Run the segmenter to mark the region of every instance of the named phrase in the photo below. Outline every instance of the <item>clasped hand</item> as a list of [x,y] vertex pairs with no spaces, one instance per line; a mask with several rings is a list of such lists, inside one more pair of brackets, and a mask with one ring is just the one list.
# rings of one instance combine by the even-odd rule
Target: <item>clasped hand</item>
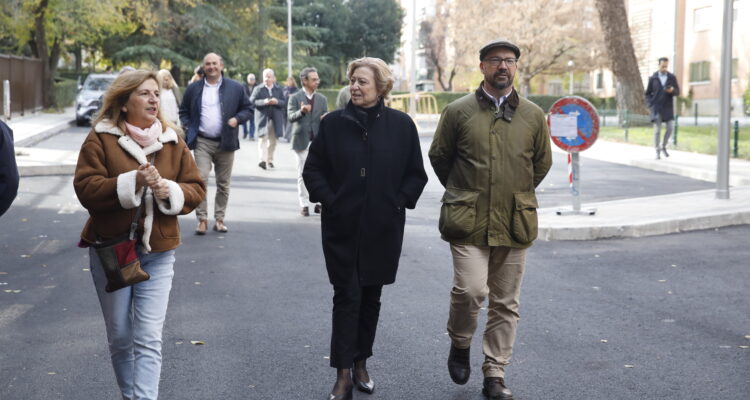
[[140,189],[140,187],[147,186],[151,188],[157,198],[163,200],[169,198],[169,186],[166,180],[162,179],[156,167],[147,162],[138,168],[136,178],[136,190]]

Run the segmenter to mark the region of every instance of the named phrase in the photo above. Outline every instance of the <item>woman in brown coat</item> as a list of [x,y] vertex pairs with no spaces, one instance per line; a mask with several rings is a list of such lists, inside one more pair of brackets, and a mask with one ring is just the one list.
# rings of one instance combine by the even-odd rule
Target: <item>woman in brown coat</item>
[[81,235],[81,246],[86,247],[97,242],[119,237],[128,231],[137,209],[143,207],[142,217],[139,222],[137,251],[143,269],[150,275],[150,279],[109,293],[105,291],[106,277],[96,252],[90,248],[91,271],[105,321],[111,359],[123,399],[157,399],[161,366],[162,331],[172,281],[175,248],[181,243],[177,215],[190,213],[205,197],[205,187],[191,154],[172,126],[161,117],[158,80],[155,72],[139,70],[121,74],[105,94],[103,107],[81,148],[74,178],[74,185],[77,196],[90,215]]

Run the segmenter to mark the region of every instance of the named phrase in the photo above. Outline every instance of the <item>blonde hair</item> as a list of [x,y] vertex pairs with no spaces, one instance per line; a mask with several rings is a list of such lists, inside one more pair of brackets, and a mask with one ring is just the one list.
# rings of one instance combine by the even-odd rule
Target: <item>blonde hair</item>
[[[169,70],[165,69],[162,69],[157,72],[158,83],[160,88],[174,89],[179,87],[177,83],[171,74]],[[165,86],[167,76],[169,79],[170,83],[169,87]]]
[[[153,79],[158,86],[159,80],[155,71],[141,70],[130,71],[119,75],[114,81],[110,87],[103,95],[103,104],[101,109],[92,123],[94,127],[101,121],[108,120],[125,132],[124,123],[127,118],[127,113],[122,111],[123,106],[127,104],[131,94],[144,82],[149,79]],[[157,116],[158,120],[161,122],[163,131],[168,127],[175,128],[171,123],[165,120],[159,106]]]
[[387,99],[388,96],[394,84],[393,76],[388,66],[382,59],[371,57],[363,57],[352,61],[348,64],[347,71],[347,79],[351,80],[351,77],[355,70],[361,67],[366,67],[373,71],[374,75],[376,90],[383,99]]

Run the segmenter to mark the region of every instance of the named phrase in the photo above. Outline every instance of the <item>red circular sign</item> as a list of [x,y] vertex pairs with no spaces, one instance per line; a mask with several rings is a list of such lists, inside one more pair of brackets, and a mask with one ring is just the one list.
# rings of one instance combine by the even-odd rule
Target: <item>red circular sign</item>
[[576,96],[567,96],[556,101],[551,107],[548,114],[547,122],[550,129],[550,133],[552,136],[551,121],[551,114],[572,114],[577,113],[577,135],[573,137],[551,136],[553,142],[560,148],[569,152],[579,152],[587,149],[593,145],[598,138],[599,128],[599,117],[594,107],[586,99]]

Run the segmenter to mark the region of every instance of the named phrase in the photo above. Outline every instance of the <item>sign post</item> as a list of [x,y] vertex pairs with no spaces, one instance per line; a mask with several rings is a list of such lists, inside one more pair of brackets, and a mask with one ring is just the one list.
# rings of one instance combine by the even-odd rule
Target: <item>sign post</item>
[[568,96],[560,99],[553,104],[548,115],[548,124],[552,141],[560,148],[568,152],[569,180],[572,198],[572,209],[561,209],[557,211],[557,215],[592,215],[596,214],[596,209],[581,209],[580,192],[580,160],[579,153],[591,147],[597,139],[599,131],[599,117],[594,107],[586,99],[576,96]]

